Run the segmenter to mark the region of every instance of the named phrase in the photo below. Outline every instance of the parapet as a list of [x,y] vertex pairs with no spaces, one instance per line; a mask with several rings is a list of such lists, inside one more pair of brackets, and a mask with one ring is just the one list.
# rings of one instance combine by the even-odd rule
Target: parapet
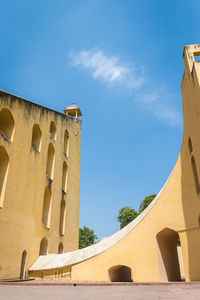
[[198,56],[200,56],[200,44],[195,44],[191,45],[186,45],[184,48],[183,56],[185,67],[186,69],[190,69],[188,71],[192,72],[193,67],[195,62],[197,62],[198,63],[199,61],[195,59]]

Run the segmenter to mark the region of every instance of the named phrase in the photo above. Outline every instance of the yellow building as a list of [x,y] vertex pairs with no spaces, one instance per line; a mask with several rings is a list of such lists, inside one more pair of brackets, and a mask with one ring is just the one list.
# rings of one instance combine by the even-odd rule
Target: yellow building
[[[178,281],[183,277],[188,281],[200,280],[200,184],[199,180],[200,170],[200,62],[195,61],[195,57],[200,54],[200,45],[185,46],[184,55],[185,70],[182,83],[182,87],[184,122],[184,135],[181,150],[176,164],[169,178],[161,191],[148,207],[133,221],[121,230],[110,237],[104,239],[98,243],[87,248],[68,253],[41,255],[29,269],[29,275],[34,278],[49,278],[73,281],[126,281],[145,282]],[[177,248],[178,237],[182,246]]]
[[0,234],[0,278],[24,278],[29,268],[40,255],[52,253],[62,253],[78,249],[79,219],[80,168],[81,134],[81,122],[78,118],[81,114],[80,109],[73,105],[67,108],[63,114],[39,105],[3,91],[0,91]]

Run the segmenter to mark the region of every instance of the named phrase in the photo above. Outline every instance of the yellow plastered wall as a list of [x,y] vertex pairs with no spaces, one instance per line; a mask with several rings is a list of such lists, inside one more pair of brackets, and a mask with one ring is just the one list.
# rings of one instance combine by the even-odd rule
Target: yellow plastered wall
[[[78,249],[79,219],[80,170],[81,132],[81,121],[41,106],[20,98],[1,91],[0,94],[0,112],[6,107],[11,113],[14,120],[14,130],[10,141],[5,138],[0,131],[0,148],[4,147],[9,157],[7,177],[4,196],[0,202],[0,278],[19,278],[20,274],[22,254],[25,249],[27,253],[26,264],[26,272],[39,255],[40,243],[43,237],[46,237],[48,241],[48,253],[58,253],[59,242],[63,243],[65,252]],[[49,228],[46,228],[42,222],[44,194],[45,188],[50,184],[46,175],[47,157],[48,147],[51,142],[55,150],[54,167],[53,180],[51,184],[51,212],[49,222]],[[42,133],[40,151],[36,151],[32,146],[32,131],[34,124],[38,124]],[[60,214],[60,205],[63,197],[66,203],[65,230],[64,235],[59,234]],[[64,160],[68,166],[67,191],[66,196],[62,192],[62,173]],[[69,152],[67,158],[63,153],[65,129],[69,134]],[[56,127],[56,139],[54,140],[50,134],[50,125],[53,120]]]

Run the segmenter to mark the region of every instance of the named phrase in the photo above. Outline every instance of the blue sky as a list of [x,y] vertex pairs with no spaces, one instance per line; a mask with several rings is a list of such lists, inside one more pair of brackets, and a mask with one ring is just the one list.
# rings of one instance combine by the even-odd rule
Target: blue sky
[[181,82],[184,69],[182,54],[184,45],[200,42],[198,26],[200,1],[189,1],[171,0],[167,1],[153,0],[58,0],[0,0],[0,88],[29,99],[56,110],[61,111],[68,105],[75,101],[83,112],[82,123],[81,193],[80,198],[80,226],[86,225],[94,229],[99,238],[110,235],[119,229],[119,224],[116,219],[119,209],[124,206],[130,206],[137,209],[144,197],[153,193],[158,193],[174,166],[181,146],[183,126],[182,121]]

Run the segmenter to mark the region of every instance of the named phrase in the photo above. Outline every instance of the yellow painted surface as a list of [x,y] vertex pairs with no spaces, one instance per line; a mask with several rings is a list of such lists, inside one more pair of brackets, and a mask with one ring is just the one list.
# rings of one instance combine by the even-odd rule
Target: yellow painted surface
[[[8,155],[9,159],[6,184],[0,202],[0,278],[19,278],[20,274],[22,254],[25,249],[27,253],[25,271],[28,276],[27,271],[39,255],[40,245],[41,240],[46,237],[48,241],[48,253],[58,253],[59,242],[63,242],[65,252],[76,250],[78,246],[79,220],[80,167],[81,135],[81,121],[72,117],[51,110],[1,91],[0,94],[0,112],[6,107],[11,113],[14,120],[14,129],[10,142],[0,133],[0,149],[5,149]],[[51,196],[51,200],[50,213],[47,227],[42,223],[43,213],[44,191],[49,185],[49,181],[46,174],[47,166],[47,156],[49,144],[52,144],[55,151],[55,154],[51,176],[53,180],[50,188]],[[38,124],[42,134],[38,153],[32,146],[32,131],[34,124]],[[62,198],[66,201],[64,234],[59,234],[60,218],[60,207]],[[66,162],[68,169],[66,196],[62,192],[62,182],[63,162]],[[67,130],[69,134],[69,143],[68,158],[63,152],[65,131]],[[50,125],[53,121],[56,128],[55,140],[50,134]],[[0,163],[2,157],[0,152]],[[1,129],[1,119],[0,121],[0,131]],[[1,169],[0,171],[0,181],[1,179]]]
[[[191,281],[200,280],[200,223],[199,219],[200,213],[200,187],[198,182],[200,174],[200,66],[200,62],[195,62],[195,55],[200,54],[200,45],[185,46],[184,53],[185,72],[183,78],[182,87],[184,122],[184,133],[182,147],[177,162],[171,175],[164,188],[153,206],[147,212],[130,231],[109,248],[95,255],[88,256],[77,263],[71,266],[71,276],[68,280],[77,281],[109,281],[113,279],[109,277],[109,269],[116,270],[120,266],[126,266],[130,268],[132,280],[136,282],[146,282],[173,281],[180,280],[184,273],[186,281]],[[54,277],[55,265],[53,269],[30,270],[30,276],[34,277],[36,273],[51,274],[52,279]],[[176,247],[178,235],[180,237],[182,252],[182,260],[178,259],[177,247]],[[188,143],[190,137],[192,143]],[[88,247],[88,253],[91,251]],[[179,268],[179,260],[181,265]]]

